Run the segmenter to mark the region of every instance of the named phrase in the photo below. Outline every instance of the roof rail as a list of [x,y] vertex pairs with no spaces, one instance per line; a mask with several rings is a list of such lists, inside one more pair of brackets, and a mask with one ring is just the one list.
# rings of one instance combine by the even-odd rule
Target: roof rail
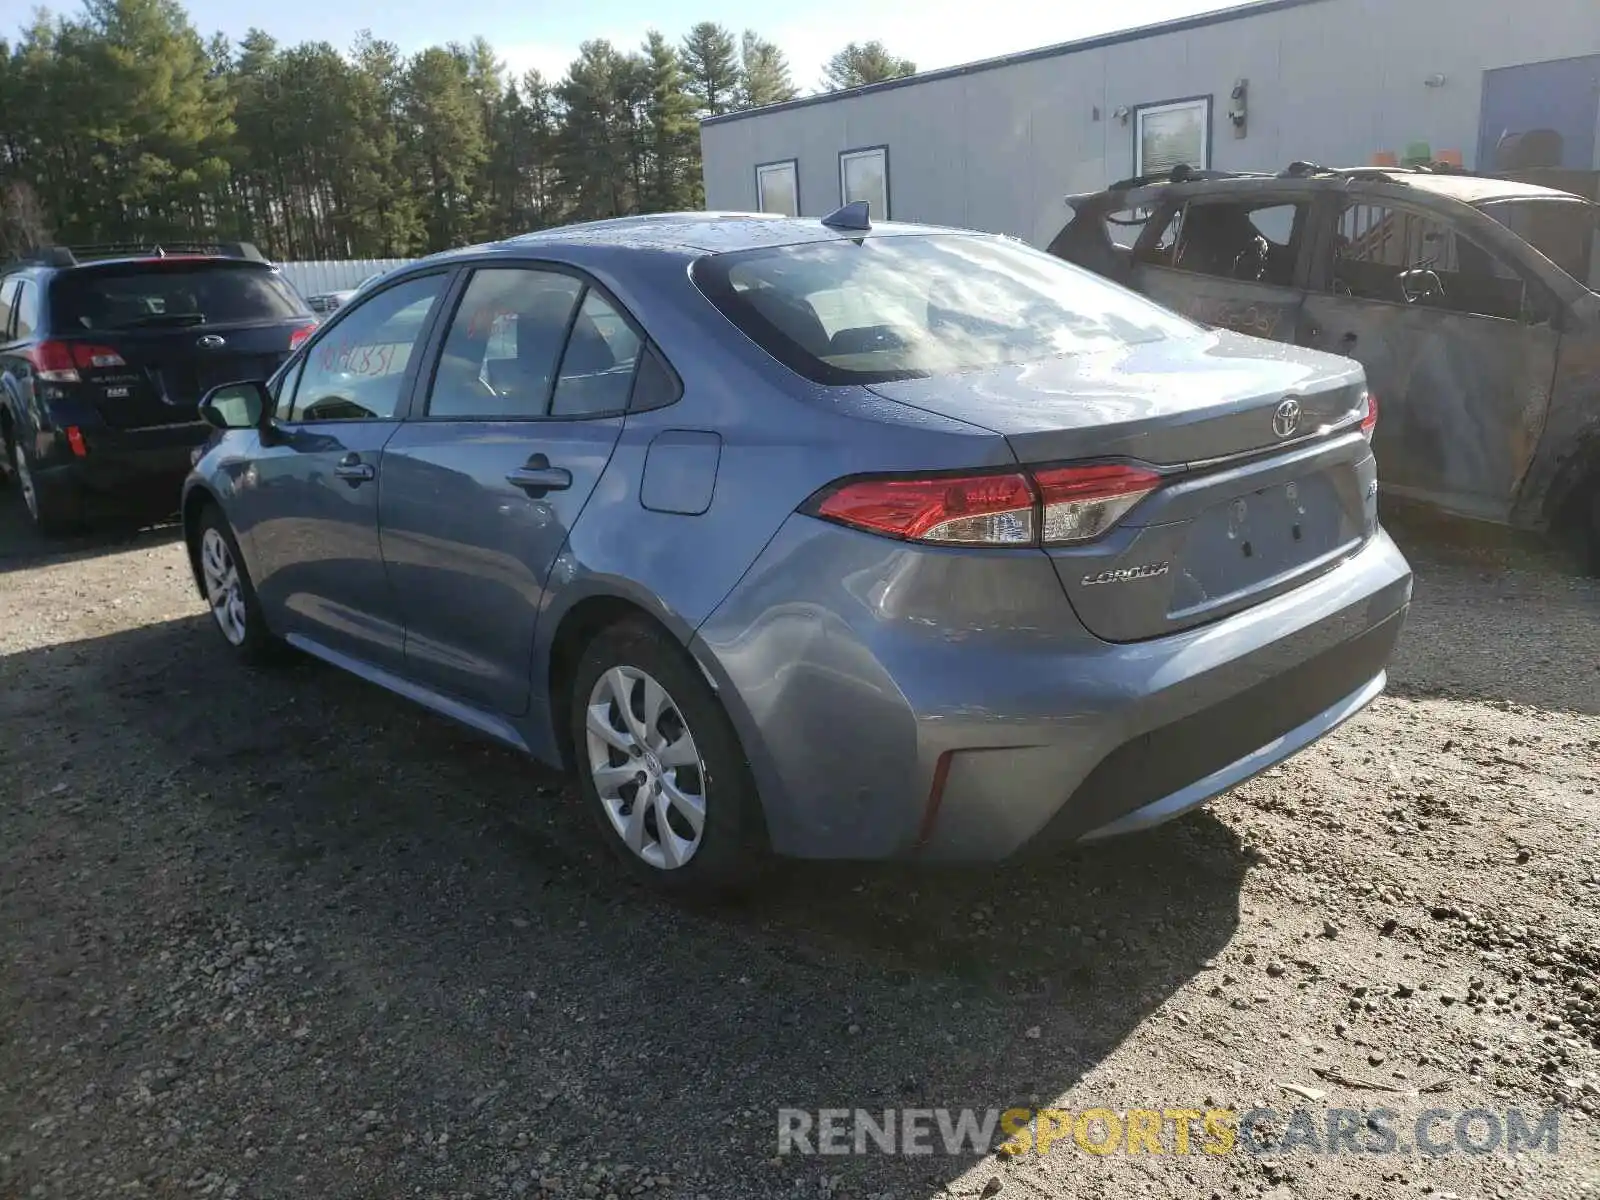
[[1230,171],[1191,168],[1186,164],[1179,164],[1169,171],[1136,176],[1111,184],[1107,190],[1124,191],[1161,184],[1179,184],[1191,182],[1248,178],[1271,178],[1270,174],[1262,172]]
[[268,261],[252,242],[164,242],[124,242],[42,246],[18,256],[17,261],[55,267],[71,267],[90,260],[130,257],[165,257],[170,254],[210,255],[262,262]]

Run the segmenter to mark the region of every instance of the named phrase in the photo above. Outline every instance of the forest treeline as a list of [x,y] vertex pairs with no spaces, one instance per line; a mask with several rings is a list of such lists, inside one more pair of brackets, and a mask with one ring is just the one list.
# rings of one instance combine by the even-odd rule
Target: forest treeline
[[[256,29],[235,43],[220,34],[204,39],[177,0],[89,0],[76,17],[40,12],[13,44],[0,39],[0,258],[45,242],[249,240],[278,260],[411,256],[564,222],[701,206],[699,118],[779,102],[801,94],[781,49],[755,32],[699,23],[675,42],[654,31],[636,48],[588,40],[560,80],[532,71],[513,76],[484,38],[403,54],[395,44],[365,32],[347,50],[319,41],[287,46]],[[835,90],[913,73],[915,65],[872,42],[844,46],[825,66],[821,88]]]

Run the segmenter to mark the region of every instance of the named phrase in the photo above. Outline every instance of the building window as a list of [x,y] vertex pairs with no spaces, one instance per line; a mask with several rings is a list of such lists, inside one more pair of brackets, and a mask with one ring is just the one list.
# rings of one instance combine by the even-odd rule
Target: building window
[[865,200],[868,204],[870,217],[885,220],[890,219],[888,168],[888,149],[885,145],[841,152],[840,157],[840,181],[841,203],[846,204]]
[[756,172],[758,210],[767,213],[777,213],[790,217],[797,217],[799,213],[797,170],[797,160],[791,159],[757,165]]
[[1166,174],[1181,163],[1197,169],[1209,169],[1211,154],[1211,100],[1208,96],[1141,106],[1135,109],[1135,176]]

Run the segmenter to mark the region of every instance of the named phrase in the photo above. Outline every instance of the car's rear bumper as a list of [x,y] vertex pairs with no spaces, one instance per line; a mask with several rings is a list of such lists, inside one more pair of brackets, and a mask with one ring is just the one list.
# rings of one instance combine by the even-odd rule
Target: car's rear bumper
[[192,452],[211,434],[211,427],[199,422],[146,428],[121,430],[104,427],[85,427],[82,434],[86,453],[76,456],[61,437],[35,472],[41,486],[54,488],[92,508],[102,501],[136,495],[154,501],[169,494],[173,509],[177,507],[182,482],[192,465]]
[[695,648],[720,691],[750,754],[775,850],[804,857],[994,860],[1028,849],[1105,836],[1160,823],[1292,755],[1358,711],[1379,694],[1410,598],[1411,570],[1388,536],[1380,531],[1353,557],[1298,589],[1221,621],[1171,637],[1132,644],[1107,644],[1080,629],[1042,555],[935,551],[905,547],[796,517],[697,636]]

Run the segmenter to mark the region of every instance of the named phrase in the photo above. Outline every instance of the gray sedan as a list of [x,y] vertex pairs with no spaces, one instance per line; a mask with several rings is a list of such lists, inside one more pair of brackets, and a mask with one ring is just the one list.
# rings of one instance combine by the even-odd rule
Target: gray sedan
[[688,213],[572,226],[433,257],[391,274],[339,311],[269,380],[217,388],[201,407],[218,430],[184,487],[183,518],[196,581],[230,650],[254,662],[292,645],[552,764],[574,768],[599,830],[638,874],[667,889],[716,893],[746,881],[765,853],[815,858],[980,860],[1141,829],[1171,818],[1306,747],[1377,697],[1411,596],[1410,568],[1377,522],[1373,421],[1361,366],[1349,360],[1201,327],[1101,278],[1004,238],[870,220],[857,205],[822,220]]

